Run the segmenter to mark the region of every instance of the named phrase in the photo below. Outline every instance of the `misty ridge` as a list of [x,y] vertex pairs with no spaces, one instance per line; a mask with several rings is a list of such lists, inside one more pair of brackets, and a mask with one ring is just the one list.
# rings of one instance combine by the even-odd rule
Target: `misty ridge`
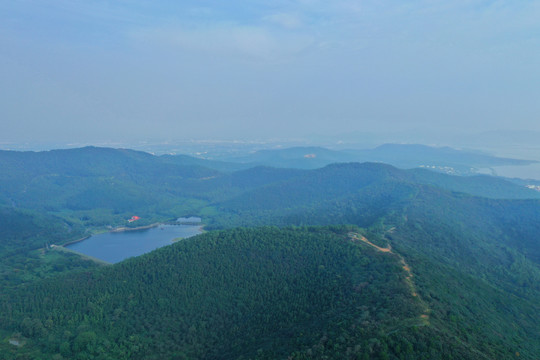
[[49,1],[0,1],[0,337],[0,360],[194,360],[309,360],[314,359],[379,360],[538,360],[540,356],[540,130],[538,21],[540,8],[535,2],[486,1],[322,1],[252,2],[186,1]]
[[[527,167],[534,161],[497,157],[482,153],[426,146],[388,144],[369,150],[331,150],[320,147],[296,147],[231,155],[226,148],[218,161],[186,155],[157,155],[126,149],[91,147],[37,152],[1,151],[0,224],[3,230],[0,312],[3,358],[166,358],[367,358],[371,359],[466,358],[534,358],[540,349],[538,336],[539,260],[540,193],[536,181],[477,174],[480,169],[500,166]],[[92,256],[113,251],[106,243],[94,241],[98,233],[123,231],[128,242],[148,232],[147,239],[164,234],[162,226],[179,227],[178,217],[195,226],[205,226],[201,235],[160,240],[162,248],[112,264]],[[76,241],[89,244],[82,254],[67,244]],[[381,163],[386,157],[396,166]]]

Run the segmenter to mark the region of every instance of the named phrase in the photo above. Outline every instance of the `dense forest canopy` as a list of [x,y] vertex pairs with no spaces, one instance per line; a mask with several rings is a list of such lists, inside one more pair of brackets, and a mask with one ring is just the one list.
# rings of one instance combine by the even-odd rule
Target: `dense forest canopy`
[[[127,149],[88,148],[37,153],[0,152],[0,260],[0,359],[195,359],[272,359],[277,358],[310,359],[326,358],[369,359],[536,359],[540,351],[540,206],[539,193],[513,182],[490,176],[458,177],[419,169],[405,170],[378,163],[341,163],[310,170],[264,167],[241,168],[237,163],[213,162],[181,156],[156,156]],[[51,247],[119,226],[134,227],[190,215],[200,216],[209,232],[108,267]],[[142,219],[134,225],[126,221],[136,213]]]

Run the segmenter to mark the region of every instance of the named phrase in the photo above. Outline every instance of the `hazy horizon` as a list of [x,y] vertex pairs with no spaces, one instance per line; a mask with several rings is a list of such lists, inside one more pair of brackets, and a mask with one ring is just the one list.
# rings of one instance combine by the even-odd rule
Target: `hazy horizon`
[[540,1],[480,0],[231,0],[0,0],[0,360],[11,359],[374,359],[539,360],[540,341]]
[[[46,2],[31,0],[0,3],[0,63],[2,123],[1,143],[71,143],[128,142],[198,139],[311,139],[320,134],[336,138],[346,133],[435,134],[474,134],[497,130],[540,131],[538,94],[540,89],[538,65],[540,58],[537,24],[540,5],[528,2],[439,1],[387,2],[341,0],[329,3],[312,0],[265,2],[158,2],[141,0],[132,2],[88,2],[57,0]],[[400,139],[404,142],[446,143],[426,135]]]

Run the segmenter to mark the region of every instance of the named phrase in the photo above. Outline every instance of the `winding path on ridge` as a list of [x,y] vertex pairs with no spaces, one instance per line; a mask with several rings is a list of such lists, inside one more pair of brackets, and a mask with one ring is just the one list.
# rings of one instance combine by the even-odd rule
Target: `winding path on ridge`
[[424,310],[420,317],[422,321],[423,325],[429,325],[429,314],[431,311],[427,305],[419,296],[416,290],[416,287],[412,279],[413,275],[412,271],[410,267],[405,260],[400,254],[393,252],[390,243],[387,248],[383,248],[371,242],[364,236],[360,234],[351,232],[348,235],[351,241],[355,242],[360,241],[374,248],[378,251],[395,255],[399,258],[399,261],[402,266],[402,269],[407,273],[406,280],[407,284],[411,292],[411,295],[419,300]]
[[[420,326],[430,326],[429,315],[431,310],[425,301],[423,301],[416,291],[415,285],[412,279],[413,275],[411,268],[400,254],[393,252],[390,243],[387,248],[383,248],[374,244],[361,234],[350,232],[348,235],[350,240],[354,242],[360,241],[372,247],[381,252],[392,254],[398,257],[403,269],[407,274],[406,281],[410,289],[411,295],[419,300],[423,308],[423,312],[420,316],[421,323]],[[452,338],[463,346],[468,348],[482,358],[487,359],[491,359],[487,355],[472,347],[461,339],[456,336],[452,336]],[[388,333],[387,336],[393,333],[400,331],[400,327]],[[437,327],[432,327],[433,330],[438,331]]]

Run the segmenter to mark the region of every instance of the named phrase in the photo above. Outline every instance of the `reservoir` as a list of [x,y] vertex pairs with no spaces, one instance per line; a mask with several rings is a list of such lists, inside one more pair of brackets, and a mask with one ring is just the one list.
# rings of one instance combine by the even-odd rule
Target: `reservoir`
[[[503,166],[495,166],[488,168],[480,169],[479,173],[501,176],[511,178],[529,179],[539,181],[540,179],[540,162],[527,165]],[[536,161],[540,161],[540,146],[523,146],[508,147],[500,147],[488,149],[482,149],[497,156],[520,159],[524,159]]]
[[142,230],[136,230],[120,232],[113,232],[96,235],[82,241],[65,246],[67,249],[111,263],[116,263],[133,256],[138,256],[149,252],[160,247],[172,244],[174,239],[190,237],[201,233],[201,227],[196,225],[158,225],[160,226]]
[[482,168],[477,171],[477,173],[490,175],[499,176],[510,178],[518,178],[526,180],[531,180],[540,181],[540,163],[533,163],[535,164],[516,166],[496,166],[488,168]]
[[499,176],[502,176],[512,178],[530,179],[535,180],[540,180],[540,163],[534,163],[534,164],[523,166],[503,166],[493,167],[494,173]]

